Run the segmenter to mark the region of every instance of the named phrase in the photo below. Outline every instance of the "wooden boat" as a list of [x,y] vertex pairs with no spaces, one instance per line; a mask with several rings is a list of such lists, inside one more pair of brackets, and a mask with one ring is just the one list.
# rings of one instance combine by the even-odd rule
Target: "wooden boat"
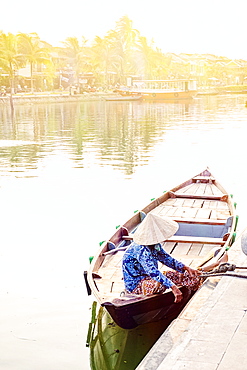
[[[235,214],[235,206],[231,197],[207,168],[197,175],[161,195],[136,214],[125,223],[105,242],[101,246],[91,263],[87,278],[89,287],[97,300],[109,312],[116,324],[123,328],[128,329],[150,322],[158,321],[170,317],[176,317],[195,292],[182,286],[183,300],[179,303],[174,303],[174,297],[170,289],[162,294],[147,296],[128,294],[123,295],[124,289],[121,264],[123,254],[131,242],[134,233],[147,213],[151,212],[161,216],[170,217],[179,224],[179,228],[175,235],[168,239],[164,246],[165,250],[177,259],[194,268],[203,267],[208,272],[220,263],[227,261],[227,250],[234,241],[237,222],[238,218]],[[164,266],[165,270],[169,269]]]
[[133,86],[129,88],[119,89],[118,92],[123,96],[133,96],[137,94],[141,94],[143,100],[177,100],[192,99],[197,93],[195,81],[189,80],[183,80],[149,80],[133,81]]

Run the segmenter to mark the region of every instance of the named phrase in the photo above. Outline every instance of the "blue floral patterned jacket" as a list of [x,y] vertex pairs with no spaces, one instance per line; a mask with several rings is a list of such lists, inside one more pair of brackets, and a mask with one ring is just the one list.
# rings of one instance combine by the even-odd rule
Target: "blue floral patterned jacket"
[[161,243],[151,247],[147,246],[139,245],[133,241],[126,251],[123,257],[122,264],[123,276],[126,290],[129,292],[133,291],[141,280],[148,276],[164,285],[166,288],[170,288],[174,284],[163,274],[159,271],[158,266],[158,261],[171,268],[182,273],[184,272],[183,270],[184,264],[176,260],[161,247]]

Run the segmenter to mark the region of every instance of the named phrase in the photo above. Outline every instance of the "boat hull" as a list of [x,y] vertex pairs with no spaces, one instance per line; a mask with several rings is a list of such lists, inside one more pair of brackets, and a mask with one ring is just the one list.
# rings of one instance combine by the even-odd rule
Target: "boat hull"
[[172,320],[178,315],[188,302],[194,293],[193,291],[183,287],[181,290],[183,294],[183,300],[179,303],[174,303],[174,297],[172,292],[160,294],[144,299],[140,300],[130,299],[128,304],[124,304],[125,300],[117,299],[111,302],[105,302],[101,305],[106,308],[106,309],[114,320],[117,325],[125,329],[131,329],[141,325],[162,320]]
[[175,91],[173,92],[142,92],[142,96],[143,100],[175,100],[194,99],[192,98],[196,95],[196,91]]
[[153,89],[145,89],[141,90],[120,90],[119,93],[120,93],[122,97],[130,98],[133,97],[137,97],[139,96],[141,100],[177,100],[192,99],[196,96],[197,92],[196,90],[174,90],[174,91],[158,89],[159,90]]

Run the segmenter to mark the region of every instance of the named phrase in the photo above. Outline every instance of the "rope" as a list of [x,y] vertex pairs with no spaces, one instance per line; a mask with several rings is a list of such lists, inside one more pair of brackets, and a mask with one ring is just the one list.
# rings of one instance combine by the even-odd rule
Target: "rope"
[[210,272],[205,272],[200,275],[200,277],[204,277],[223,276],[227,276],[241,278],[246,278],[247,280],[247,275],[238,274],[234,273],[226,273],[229,271],[233,271],[237,269],[247,269],[247,267],[240,266],[236,266],[235,264],[226,263],[222,263],[219,267]]
[[206,274],[206,273],[199,276],[200,277],[206,277],[221,276],[227,276],[241,278],[246,278],[247,280],[247,275],[236,274],[226,273],[213,273],[209,274],[211,273]]

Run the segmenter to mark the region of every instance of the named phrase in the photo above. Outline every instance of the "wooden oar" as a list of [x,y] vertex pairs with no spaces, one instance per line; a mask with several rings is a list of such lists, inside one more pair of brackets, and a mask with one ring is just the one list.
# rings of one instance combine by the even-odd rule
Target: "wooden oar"
[[[209,271],[223,262],[227,262],[228,258],[228,256],[226,250],[223,248],[215,247],[208,253],[204,259],[197,268],[200,270]],[[206,264],[209,262],[210,262],[210,264]]]

